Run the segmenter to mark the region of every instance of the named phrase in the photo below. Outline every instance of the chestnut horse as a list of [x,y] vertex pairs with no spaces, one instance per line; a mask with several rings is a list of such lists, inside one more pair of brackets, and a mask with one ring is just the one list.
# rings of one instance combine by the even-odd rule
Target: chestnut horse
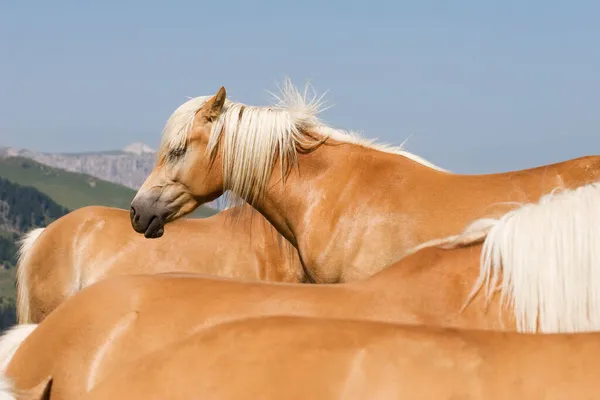
[[498,217],[515,207],[510,202],[532,202],[556,188],[573,188],[600,180],[600,156],[590,156],[530,169],[496,174],[464,175],[450,173],[402,149],[374,144],[355,135],[326,126],[317,117],[321,103],[320,98],[309,101],[288,83],[284,89],[279,103],[269,107],[250,106],[228,100],[223,86],[216,95],[193,98],[176,109],[166,124],[155,167],[137,193],[131,204],[132,228],[150,238],[163,235],[164,224],[177,219],[224,193],[231,193],[252,205],[287,239],[297,248],[304,268],[315,283],[347,282],[368,277],[407,254],[408,250],[424,242],[457,234],[477,218]]
[[261,399],[265,400],[294,399],[447,399],[495,400],[534,399],[591,399],[600,397],[600,384],[596,373],[600,365],[600,333],[553,335],[531,335],[390,324],[374,322],[294,317],[264,317],[236,321],[201,330],[111,372],[82,400],[125,399],[129,400],[172,399]]
[[[550,332],[598,330],[597,319],[589,314],[598,308],[599,279],[593,279],[600,264],[600,252],[595,251],[595,244],[600,242],[600,213],[597,205],[600,198],[600,183],[543,196],[541,203],[525,205],[496,220],[479,221],[461,235],[417,248],[403,259],[367,279],[343,284],[307,285],[243,281],[189,274],[132,275],[109,278],[87,287],[59,306],[39,325],[19,325],[0,340],[0,374],[4,370],[18,389],[30,389],[52,375],[56,398],[79,398],[109,376],[111,371],[202,330],[220,323],[254,317],[283,315],[373,321],[418,325],[434,325],[465,329]],[[529,325],[530,320],[540,321],[533,331]],[[495,293],[499,282],[501,293]]]
[[91,206],[78,209],[58,219],[45,228],[36,229],[26,235],[21,245],[17,278],[17,314],[19,323],[38,323],[64,300],[79,290],[101,279],[115,275],[168,272],[191,272],[243,279],[301,283],[306,279],[296,250],[257,212],[247,205],[226,210],[208,218],[198,219],[183,219],[174,224],[169,235],[157,240],[146,240],[131,229],[128,211],[109,207]]

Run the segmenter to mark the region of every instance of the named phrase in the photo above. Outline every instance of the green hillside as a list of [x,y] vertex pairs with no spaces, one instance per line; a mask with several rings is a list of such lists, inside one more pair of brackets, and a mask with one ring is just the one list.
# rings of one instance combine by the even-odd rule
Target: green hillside
[[[16,261],[17,241],[21,235],[35,228],[46,226],[55,220],[67,214],[69,210],[55,202],[48,196],[31,187],[19,185],[0,177],[0,202],[2,210],[0,214],[0,267],[5,269],[15,267]],[[0,294],[2,294],[2,288],[0,283]]]
[[46,225],[69,212],[67,208],[58,204],[47,195],[30,186],[23,186],[12,182],[4,178],[0,177],[0,200],[2,204],[2,212],[0,215],[0,229],[10,232],[19,233],[23,233],[28,231],[33,228]]
[[[135,191],[127,187],[98,179],[85,174],[71,172],[47,166],[23,157],[0,158],[0,177],[24,186],[30,186],[47,195],[58,204],[71,210],[90,205],[100,205],[128,209],[131,201],[135,195]],[[218,212],[207,207],[200,207],[189,217],[205,217],[213,215]]]
[[0,178],[0,203],[1,207],[0,218],[0,331],[15,323],[15,300],[16,296],[15,283],[17,243],[22,234],[38,227],[46,226],[69,212],[67,208],[58,204],[47,195],[30,186],[23,186],[12,182],[4,178]]

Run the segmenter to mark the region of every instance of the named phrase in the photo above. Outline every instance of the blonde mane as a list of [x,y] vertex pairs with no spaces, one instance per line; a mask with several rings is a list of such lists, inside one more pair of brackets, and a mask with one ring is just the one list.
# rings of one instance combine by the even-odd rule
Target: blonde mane
[[[383,144],[375,144],[373,140],[364,139],[354,132],[349,132],[329,127],[316,116],[323,111],[323,96],[308,98],[308,84],[303,94],[286,79],[279,96],[274,94],[277,103],[270,106],[251,106],[226,100],[221,114],[213,125],[207,151],[212,156],[219,146],[223,146],[223,172],[225,188],[231,192],[230,203],[237,203],[241,198],[251,204],[261,196],[265,189],[277,157],[279,157],[281,170],[284,174],[297,163],[297,150],[314,147],[328,138],[403,156],[428,167],[441,171],[448,172],[405,150],[400,146],[396,147]],[[194,120],[195,115],[212,96],[201,96],[189,100],[176,109],[169,119],[165,127],[159,152],[166,155],[169,151],[185,149]],[[324,138],[310,137],[307,133],[316,133]]]

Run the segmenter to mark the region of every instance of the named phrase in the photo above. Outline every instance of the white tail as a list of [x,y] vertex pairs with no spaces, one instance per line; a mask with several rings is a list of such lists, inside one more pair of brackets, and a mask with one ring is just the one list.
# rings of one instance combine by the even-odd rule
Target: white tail
[[537,203],[530,203],[509,212],[499,219],[489,231],[483,245],[481,257],[480,275],[470,295],[469,300],[483,287],[488,301],[497,290],[501,291],[501,304],[506,303],[513,308],[518,331],[550,333],[567,332],[580,332],[600,329],[600,183],[594,183],[572,190],[556,191],[545,196]]
[[50,400],[51,378],[50,376],[40,382],[39,384],[32,388],[24,390],[15,390],[12,382],[7,376],[0,376],[0,400]]
[[4,376],[0,376],[0,400],[17,400],[17,398],[14,394],[13,390],[13,386],[10,380]]
[[486,237],[490,229],[497,223],[497,219],[483,218],[473,222],[459,234],[437,239],[433,239],[422,243],[409,250],[402,258],[421,250],[425,248],[436,247],[444,249],[450,249],[473,245],[482,242]]
[[22,398],[22,396],[17,396],[10,379],[6,377],[5,372],[18,348],[35,329],[38,324],[24,324],[22,325],[17,325],[11,328],[0,337],[0,400],[16,400]]
[[19,242],[19,247],[17,263],[17,310],[16,310],[18,322],[22,324],[30,322],[29,317],[30,312],[29,301],[29,293],[27,261],[28,255],[38,237],[42,234],[45,228],[37,228],[30,231],[23,236]]
[[0,376],[3,376],[5,371],[17,350],[24,340],[31,335],[32,332],[37,328],[38,324],[22,324],[14,326],[5,332],[0,338]]

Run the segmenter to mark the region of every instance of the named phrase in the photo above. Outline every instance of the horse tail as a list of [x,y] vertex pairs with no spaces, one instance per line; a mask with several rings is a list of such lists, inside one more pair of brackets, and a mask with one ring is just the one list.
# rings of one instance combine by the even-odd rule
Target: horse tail
[[27,390],[15,390],[12,382],[7,376],[0,376],[0,400],[50,400],[50,393],[52,381],[52,377],[48,377],[32,388]]
[[0,338],[0,377],[3,377],[5,372],[15,353],[19,347],[31,334],[37,328],[38,324],[18,324],[7,330]]
[[443,238],[433,239],[422,243],[410,249],[404,257],[417,252],[425,248],[436,247],[443,249],[452,249],[470,246],[484,242],[490,230],[498,223],[498,219],[488,218],[482,218],[477,220],[476,220],[466,227],[460,234],[448,236]]
[[37,328],[38,324],[22,324],[14,326],[5,332],[0,338],[0,400],[48,400],[49,398],[52,379],[48,377],[32,388],[28,390],[18,390],[14,388],[11,379],[7,377],[5,373],[16,352],[21,345],[33,332]]
[[17,400],[17,398],[14,391],[12,383],[6,376],[2,375],[0,377],[0,400]]
[[25,234],[19,241],[19,248],[17,258],[17,305],[16,310],[18,322],[20,324],[26,324],[30,322],[29,285],[28,279],[29,269],[28,257],[37,239],[43,232],[46,228],[36,228]]

